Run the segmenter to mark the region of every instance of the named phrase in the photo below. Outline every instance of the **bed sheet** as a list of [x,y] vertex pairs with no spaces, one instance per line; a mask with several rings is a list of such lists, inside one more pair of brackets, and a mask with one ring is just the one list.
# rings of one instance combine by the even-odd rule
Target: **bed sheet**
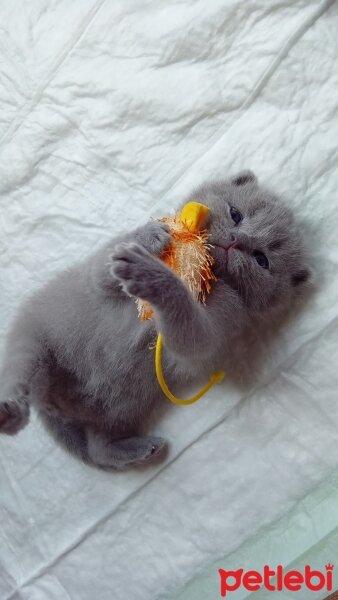
[[[333,564],[332,559],[337,557],[338,539],[338,474],[334,472],[308,494],[295,503],[290,511],[272,524],[260,530],[232,553],[221,556],[207,565],[204,569],[169,597],[173,600],[201,600],[220,597],[220,578],[216,576],[219,568],[225,568],[229,571],[241,568],[246,572],[253,569],[263,574],[265,564],[274,570],[278,564],[283,566],[285,572],[296,570],[304,574],[306,565],[310,565],[312,569],[327,574],[324,565]],[[294,593],[285,587],[277,593],[280,600],[291,600],[296,598],[300,600],[315,600],[327,598],[328,592],[326,585],[323,590],[310,591],[305,585]],[[253,600],[258,594],[254,591],[247,590],[243,585],[228,595],[233,600]],[[262,587],[259,591],[259,600],[271,599],[271,591]],[[337,589],[337,578],[334,573],[332,589]],[[270,582],[276,586],[276,577]]]
[[286,195],[313,238],[312,251],[318,274],[318,288],[299,317],[283,331],[272,352],[266,352],[265,368],[248,395],[226,381],[195,406],[171,409],[155,428],[172,441],[166,463],[142,471],[112,475],[95,471],[67,457],[46,435],[36,419],[15,438],[0,438],[0,597],[4,600],[109,600],[175,598],[213,562],[246,546],[254,535],[272,526],[338,468],[338,344],[338,219],[337,200],[338,118],[338,11],[336,1],[281,0],[277,2],[234,0],[159,1],[34,0],[0,4],[0,101],[1,302],[0,339],[2,352],[5,333],[20,301],[54,273],[123,228],[128,228],[169,211],[198,183],[209,178],[226,176],[242,168],[252,168],[262,182]]

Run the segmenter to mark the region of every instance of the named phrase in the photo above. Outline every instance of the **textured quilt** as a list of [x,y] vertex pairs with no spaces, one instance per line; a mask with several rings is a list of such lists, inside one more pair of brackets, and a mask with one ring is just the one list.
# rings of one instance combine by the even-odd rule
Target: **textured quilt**
[[177,598],[210,564],[245,547],[255,535],[272,527],[338,468],[338,4],[331,0],[211,0],[142,0],[32,0],[0,3],[0,358],[6,332],[21,300],[61,268],[80,258],[122,228],[130,228],[169,211],[191,188],[208,178],[222,177],[250,167],[262,182],[283,194],[293,206],[312,238],[311,247],[318,277],[316,290],[303,311],[283,332],[273,351],[267,353],[261,377],[247,394],[225,382],[193,407],[173,407],[157,424],[157,432],[172,441],[167,461],[144,470],[114,474],[101,473],[74,461],[56,447],[35,419],[15,438],[0,438],[0,600],[154,600],[165,597]]

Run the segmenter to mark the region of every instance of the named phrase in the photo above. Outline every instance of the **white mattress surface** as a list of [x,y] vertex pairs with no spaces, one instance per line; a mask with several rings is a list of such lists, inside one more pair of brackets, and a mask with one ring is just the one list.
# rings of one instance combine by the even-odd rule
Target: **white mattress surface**
[[318,287],[300,316],[287,327],[267,356],[263,374],[248,395],[225,382],[193,407],[173,407],[157,425],[157,431],[170,439],[171,447],[166,463],[144,470],[114,474],[100,473],[69,458],[49,439],[35,419],[15,438],[0,438],[0,600],[109,600],[177,598],[183,588],[219,556],[226,556],[247,544],[251,537],[276,522],[338,468],[338,116],[338,5],[332,0],[229,1],[101,0],[21,0],[0,3],[0,228],[0,315],[0,358],[6,331],[21,300],[58,270],[86,253],[116,232],[172,210],[189,189],[207,178],[226,176],[243,168],[253,168],[261,181],[287,196],[313,237],[311,245],[318,273]]

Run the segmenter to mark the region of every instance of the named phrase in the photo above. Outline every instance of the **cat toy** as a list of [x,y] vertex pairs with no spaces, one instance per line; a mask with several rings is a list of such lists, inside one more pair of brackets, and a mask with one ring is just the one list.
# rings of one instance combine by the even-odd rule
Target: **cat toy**
[[[173,217],[165,217],[159,220],[168,224],[172,238],[170,246],[163,251],[160,257],[185,283],[195,298],[204,303],[212,288],[212,282],[216,279],[211,269],[213,263],[213,259],[209,251],[210,247],[207,242],[208,236],[207,230],[203,228],[209,209],[205,206],[196,202],[188,202],[181,211]],[[162,365],[163,335],[159,333],[156,344],[155,359],[155,369],[158,382],[163,392],[170,401],[178,405],[187,405],[192,404],[199,400],[213,385],[222,381],[224,377],[224,371],[212,373],[208,383],[195,395],[189,399],[184,400],[176,397],[172,394],[165,382]],[[151,319],[153,315],[153,309],[149,303],[137,298],[138,311],[141,320]]]

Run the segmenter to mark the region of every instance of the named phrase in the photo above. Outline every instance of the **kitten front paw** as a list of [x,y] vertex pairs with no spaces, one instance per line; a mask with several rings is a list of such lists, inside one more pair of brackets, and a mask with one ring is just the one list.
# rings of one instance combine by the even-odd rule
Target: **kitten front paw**
[[14,435],[23,428],[24,428],[29,419],[29,405],[27,401],[20,398],[20,400],[14,399],[9,399],[8,401],[0,402],[0,432],[9,435]]
[[112,257],[112,262],[111,271],[112,275],[118,279],[124,291],[129,295],[139,297],[146,300],[154,300],[157,296],[161,296],[166,282],[170,283],[171,274],[169,269],[140,245],[133,243],[121,243],[116,248]]
[[164,249],[171,243],[171,236],[168,225],[166,223],[158,221],[151,221],[144,226],[138,229],[136,233],[136,242],[141,245],[153,255],[159,256]]

